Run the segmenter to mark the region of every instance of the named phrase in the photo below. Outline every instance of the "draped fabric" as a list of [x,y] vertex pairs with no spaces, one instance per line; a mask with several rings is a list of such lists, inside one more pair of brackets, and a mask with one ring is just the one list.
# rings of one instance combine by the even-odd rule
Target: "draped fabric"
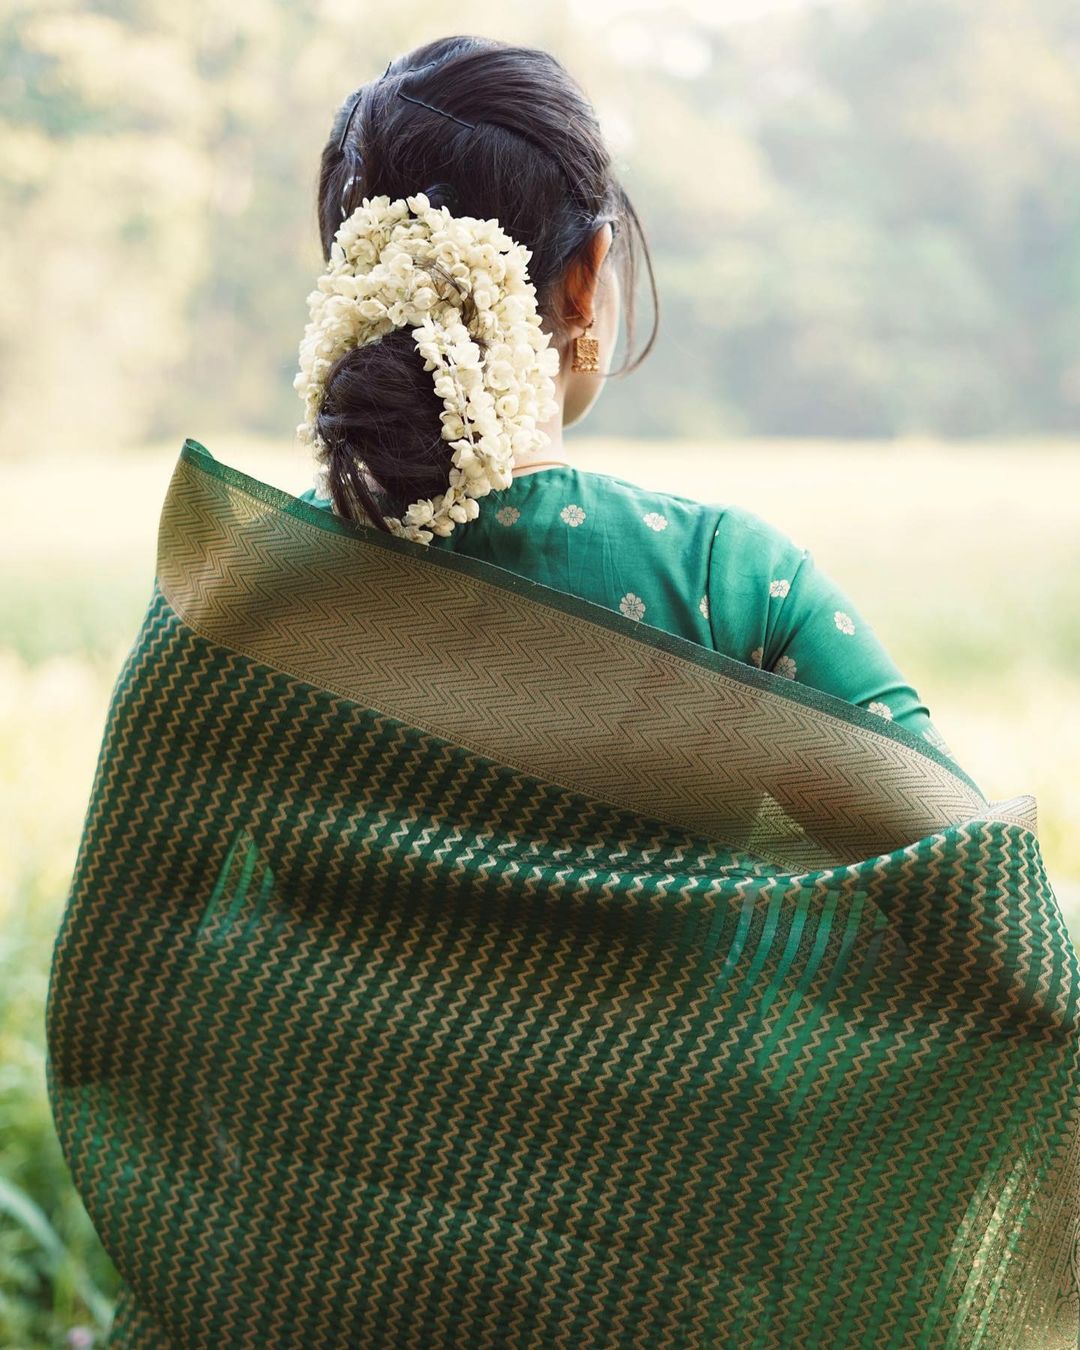
[[993,802],[935,746],[863,709],[495,566],[358,527],[224,465],[186,441],[163,504],[155,579],[145,618],[115,683],[68,900],[55,946],[46,1013],[49,1093],[57,1132],[79,1194],[124,1281],[109,1344],[128,1347],[988,1347],[1074,1350],[1080,1327],[1080,969],[1042,859],[1032,796]]

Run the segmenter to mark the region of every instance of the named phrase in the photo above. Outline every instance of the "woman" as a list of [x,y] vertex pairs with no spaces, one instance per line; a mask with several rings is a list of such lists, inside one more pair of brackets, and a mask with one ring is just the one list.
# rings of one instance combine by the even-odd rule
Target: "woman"
[[635,215],[615,183],[587,101],[546,53],[456,37],[399,60],[344,107],[323,161],[319,201],[329,268],[314,294],[298,379],[329,510],[233,470],[187,439],[161,512],[154,594],[116,685],[50,981],[47,1012],[49,1101],[76,1187],[123,1279],[109,1344],[154,1347],[654,1347],[1075,1346],[1080,1318],[1075,1252],[1080,1234],[1080,970],[1040,856],[1033,797],[991,803],[933,741],[926,713],[852,607],[787,538],[748,511],[648,491],[560,459],[560,426],[581,417],[600,389],[584,332],[609,356]]
[[[852,601],[816,565],[810,552],[744,505],[703,503],[577,467],[565,451],[562,428],[580,422],[598,398],[610,370],[625,293],[631,346],[639,247],[652,279],[648,249],[635,211],[616,177],[594,113],[578,84],[550,54],[474,38],[453,37],[433,42],[391,62],[384,74],[345,100],[323,153],[318,193],[318,217],[326,260],[344,214],[363,197],[399,197],[422,188],[430,202],[462,215],[497,219],[532,251],[529,267],[544,320],[560,353],[556,414],[545,424],[546,446],[515,458],[512,484],[483,499],[479,517],[432,543],[497,565],[849,701],[908,728],[949,753],[925,706]],[[385,529],[380,515],[445,490],[451,457],[438,423],[442,407],[406,328],[344,355],[328,379],[321,423],[332,450],[327,478],[333,501],[310,489],[303,499]],[[598,346],[597,369],[576,369],[575,348],[587,332]],[[655,329],[641,355],[624,370],[635,370],[654,343]]]

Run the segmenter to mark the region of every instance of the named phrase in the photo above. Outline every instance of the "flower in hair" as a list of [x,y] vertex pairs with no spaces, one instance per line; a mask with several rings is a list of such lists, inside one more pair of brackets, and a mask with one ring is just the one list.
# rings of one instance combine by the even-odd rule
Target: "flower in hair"
[[558,412],[554,383],[560,357],[541,325],[535,289],[527,274],[531,251],[508,236],[497,221],[453,216],[447,207],[433,208],[423,192],[403,199],[367,198],[338,227],[327,268],[308,298],[310,316],[300,348],[300,369],[293,384],[304,403],[305,419],[297,428],[298,439],[312,448],[317,463],[316,487],[328,497],[328,448],[316,428],[330,369],[347,350],[378,340],[392,330],[408,325],[443,405],[441,437],[453,447],[447,491],[412,503],[401,517],[383,517],[391,533],[424,543],[479,515],[478,498],[510,484],[515,456],[538,449],[550,439],[540,426]]

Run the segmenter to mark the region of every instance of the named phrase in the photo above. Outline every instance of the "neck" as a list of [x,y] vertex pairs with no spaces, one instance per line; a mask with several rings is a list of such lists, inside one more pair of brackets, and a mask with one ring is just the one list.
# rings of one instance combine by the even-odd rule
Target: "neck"
[[522,456],[515,457],[511,472],[516,475],[537,468],[572,463],[565,455],[562,432],[563,422],[562,398],[560,398],[557,414],[539,428],[547,435],[547,442],[538,449]]

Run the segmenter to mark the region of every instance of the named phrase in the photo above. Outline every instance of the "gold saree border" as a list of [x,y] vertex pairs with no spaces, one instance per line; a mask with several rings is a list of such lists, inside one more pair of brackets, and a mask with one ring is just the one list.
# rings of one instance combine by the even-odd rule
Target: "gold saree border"
[[837,866],[882,854],[971,819],[1003,819],[1035,832],[1035,800],[1030,795],[989,803],[971,780],[927,742],[854,705],[497,567],[355,525],[219,462],[190,437],[182,448],[161,512],[156,584],[184,623],[208,640],[525,773],[797,870]]

